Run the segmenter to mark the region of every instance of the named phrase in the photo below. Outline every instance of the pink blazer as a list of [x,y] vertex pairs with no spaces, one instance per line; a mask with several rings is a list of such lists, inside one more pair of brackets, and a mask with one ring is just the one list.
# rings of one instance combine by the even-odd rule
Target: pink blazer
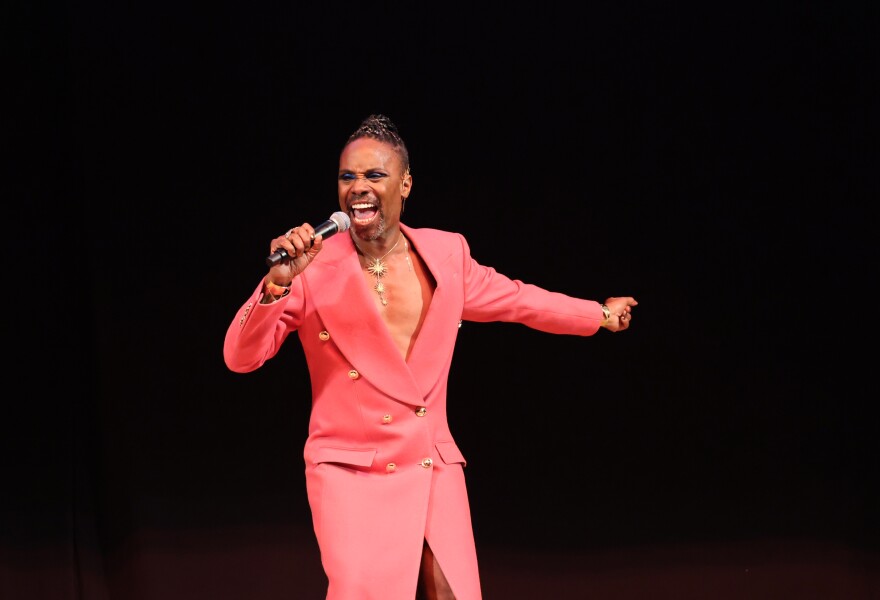
[[511,321],[553,334],[594,335],[603,316],[599,302],[575,298],[510,279],[472,259],[463,235],[431,229],[400,227],[424,261],[438,283],[426,317],[408,360],[403,359],[390,337],[364,279],[350,235],[329,237],[311,266],[293,281],[290,294],[274,304],[260,305],[262,279],[229,326],[224,343],[224,359],[232,372],[252,372],[274,356],[290,333],[298,333],[311,374],[312,400],[309,434],[304,449],[307,492],[322,562],[329,581],[327,600],[412,600],[415,594],[423,539],[427,540],[459,600],[480,600],[481,591],[464,474],[465,459],[448,428],[446,406],[447,378],[461,321]]

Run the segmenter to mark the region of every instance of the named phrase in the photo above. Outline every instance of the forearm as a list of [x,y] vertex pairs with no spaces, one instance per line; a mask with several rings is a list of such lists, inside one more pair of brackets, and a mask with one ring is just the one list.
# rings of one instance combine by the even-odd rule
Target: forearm
[[258,368],[275,355],[288,334],[298,328],[298,311],[294,310],[301,290],[297,289],[292,297],[289,290],[279,301],[264,301],[268,295],[265,290],[265,285],[263,281],[242,306],[229,326],[225,337],[223,351],[225,363],[230,370],[237,372],[249,372]]

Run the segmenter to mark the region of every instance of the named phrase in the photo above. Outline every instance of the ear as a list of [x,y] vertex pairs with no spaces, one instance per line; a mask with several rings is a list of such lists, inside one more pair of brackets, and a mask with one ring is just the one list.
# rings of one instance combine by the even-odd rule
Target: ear
[[412,177],[408,169],[401,180],[401,194],[402,198],[406,199],[409,195],[411,191],[412,187]]

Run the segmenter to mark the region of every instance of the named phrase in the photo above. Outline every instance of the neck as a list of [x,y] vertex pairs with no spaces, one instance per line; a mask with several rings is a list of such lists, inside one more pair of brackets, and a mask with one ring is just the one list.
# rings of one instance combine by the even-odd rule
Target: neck
[[403,238],[403,233],[398,227],[391,231],[386,231],[380,236],[374,239],[364,239],[358,236],[352,230],[351,235],[352,239],[358,251],[369,256],[380,256],[390,253],[400,245]]

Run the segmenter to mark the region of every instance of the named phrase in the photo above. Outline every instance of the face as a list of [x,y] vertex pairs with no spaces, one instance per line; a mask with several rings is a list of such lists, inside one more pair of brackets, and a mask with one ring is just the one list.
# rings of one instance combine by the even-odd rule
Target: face
[[365,240],[375,240],[397,230],[403,201],[411,193],[412,177],[403,171],[399,156],[389,144],[368,138],[360,138],[347,145],[340,155],[338,178],[338,193],[340,208],[350,216],[352,233]]

